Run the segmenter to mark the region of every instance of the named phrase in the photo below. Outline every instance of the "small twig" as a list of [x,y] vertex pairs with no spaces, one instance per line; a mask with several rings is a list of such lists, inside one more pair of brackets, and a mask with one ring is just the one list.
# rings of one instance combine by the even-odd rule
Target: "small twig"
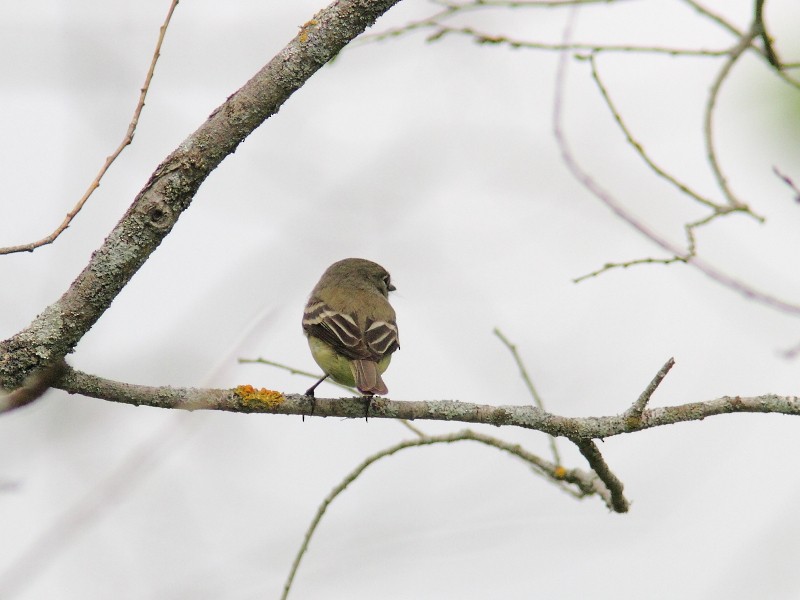
[[399,442],[366,458],[341,480],[323,500],[305,533],[300,547],[293,561],[280,600],[285,600],[288,596],[294,579],[302,559],[307,551],[312,537],[331,503],[372,464],[405,449],[443,443],[447,444],[463,441],[476,441],[512,454],[532,465],[537,473],[541,474],[560,484],[566,482],[574,484],[580,489],[580,493],[565,487],[573,496],[582,497],[593,494],[601,495],[613,511],[614,502],[619,506],[619,499],[615,500],[613,495],[604,497],[603,490],[595,486],[595,477],[578,469],[567,471],[558,465],[550,463],[516,445],[509,444],[498,439],[468,430],[454,433]]
[[770,37],[767,32],[763,16],[764,0],[756,0],[755,5],[754,26],[761,38],[764,46],[763,50],[768,61],[771,65],[780,70],[781,68],[781,63],[775,51]]
[[[286,365],[263,358],[260,357],[255,359],[239,358],[237,363],[244,364],[264,364],[288,371],[291,375],[299,375],[313,379],[319,379],[320,375]],[[342,389],[353,392],[353,388],[352,388],[329,379],[328,382]]]
[[711,11],[693,0],[684,0],[684,2],[696,10],[697,12],[715,22],[737,38],[740,38],[745,34],[739,30],[732,24],[719,15]]
[[[444,0],[431,0],[431,3],[443,8],[427,18],[409,22],[404,25],[387,29],[376,33],[366,34],[359,37],[354,46],[383,40],[407,34],[420,29],[446,27],[442,22],[447,20],[454,16],[479,10],[503,8],[559,8],[573,5],[606,4],[613,3],[615,0],[555,0],[536,1],[514,0],[474,0],[470,2],[451,2]],[[617,0],[617,4],[623,0]]]
[[638,398],[624,414],[625,419],[637,424],[641,421],[642,415],[651,397],[654,392],[671,369],[675,365],[675,360],[671,357],[661,368]]
[[677,262],[686,262],[685,258],[679,255],[675,255],[669,258],[657,258],[649,257],[620,262],[612,262],[606,263],[598,269],[572,279],[572,283],[579,283],[583,281],[600,275],[608,271],[621,268],[625,269],[633,266],[647,264],[659,264],[668,265]]
[[[704,136],[707,158],[713,174],[722,193],[727,199],[730,206],[744,210],[751,214],[745,203],[738,199],[728,185],[727,179],[720,166],[714,141],[713,120],[717,99],[722,85],[730,73],[734,65],[747,49],[758,34],[755,25],[750,31],[742,35],[738,42],[729,52],[728,58],[712,84],[706,104],[704,114]],[[752,215],[763,222],[763,217]]]
[[656,174],[670,183],[683,193],[693,198],[700,203],[712,209],[715,213],[724,208],[719,205],[712,200],[699,194],[657,165],[645,151],[642,145],[633,136],[611,98],[607,88],[600,77],[596,61],[596,53],[591,53],[588,59],[590,64],[592,76],[606,105],[611,112],[613,117],[629,144],[651,169]]
[[[519,354],[516,345],[510,342],[498,328],[494,328],[494,333],[508,349],[511,353],[520,372],[522,378],[537,407],[544,411],[545,409],[542,399],[535,387]],[[555,462],[558,465],[562,464],[555,438],[552,436],[548,436],[552,455]]]
[[427,39],[427,41],[437,41],[448,35],[454,34],[470,37],[478,44],[489,45],[504,45],[516,49],[520,48],[560,52],[565,51],[596,53],[626,53],[649,54],[665,54],[671,56],[711,57],[726,56],[731,51],[727,49],[719,50],[674,48],[659,46],[622,45],[608,44],[568,43],[554,43],[536,42],[516,39],[501,35],[493,35],[478,31],[470,27],[452,27],[436,21],[431,21],[425,26],[437,29]]
[[[558,62],[552,118],[554,135],[564,164],[576,180],[616,215],[627,223],[642,235],[678,259],[682,256],[681,250],[637,219],[615,198],[598,184],[591,175],[584,170],[578,162],[563,131],[562,118],[566,74],[568,57],[567,53],[562,53]],[[685,261],[711,279],[749,299],[791,315],[800,315],[800,305],[787,302],[776,297],[762,292],[743,282],[720,271],[695,256]],[[570,17],[565,28],[564,42],[569,42],[573,23]],[[752,215],[746,205],[742,204],[736,206],[730,206],[730,210],[745,210]],[[652,262],[664,262],[672,259],[651,259]],[[608,269],[599,269],[599,273]]]
[[[788,76],[789,75],[785,72],[791,68],[796,68],[797,63],[788,63],[775,65],[769,55],[771,48],[771,41],[768,41],[763,49],[751,43],[750,47],[769,63],[773,66],[777,66],[776,73],[783,81],[796,88],[800,89],[800,82]],[[712,12],[693,0],[684,0],[684,2],[693,8],[700,14],[715,22],[739,40],[746,34],[731,23],[719,15]],[[777,61],[777,56],[773,58]]]
[[401,36],[417,30],[438,26],[440,20],[448,19],[448,17],[461,11],[458,7],[450,6],[445,5],[444,9],[436,13],[425,19],[411,22],[399,27],[391,28],[380,32],[361,35],[352,45],[354,47],[364,44],[381,41],[395,37]]
[[701,227],[709,224],[716,219],[727,214],[732,214],[736,210],[729,210],[726,212],[716,212],[698,220],[684,224],[684,229],[687,240],[687,252],[684,256],[684,262],[688,262],[690,260],[695,258],[697,253],[697,245],[695,233],[695,230]]
[[614,474],[607,465],[595,443],[591,440],[572,440],[576,445],[591,467],[608,489],[612,500],[612,510],[619,513],[623,513],[629,511],[629,502],[624,496],[623,491],[624,487],[622,483]]
[[67,214],[62,222],[52,233],[37,241],[25,244],[0,248],[0,255],[21,252],[30,252],[39,247],[52,243],[67,229],[74,218],[82,209],[89,198],[99,186],[102,179],[107,171],[126,147],[132,142],[151,82],[153,77],[156,64],[160,56],[160,50],[171,19],[179,0],[172,0],[166,17],[160,28],[157,42],[145,80],[140,92],[139,99],[125,135],[122,141],[112,154],[108,156],[100,170],[83,195]]
[[800,189],[794,182],[791,178],[781,172],[777,167],[773,166],[773,171],[794,193],[794,201],[800,204]]
[[511,8],[556,8],[575,5],[584,6],[592,4],[604,4],[621,3],[622,0],[473,0],[470,2],[459,3],[453,2],[436,2],[444,5],[463,8],[494,8],[498,7]]
[[635,265],[654,264],[670,265],[675,263],[694,264],[697,254],[697,247],[695,233],[695,229],[709,224],[718,218],[737,212],[745,212],[745,209],[738,209],[720,206],[720,210],[695,221],[684,224],[684,229],[687,240],[687,251],[668,258],[660,258],[648,257],[621,262],[606,263],[600,268],[573,279],[573,283],[579,283],[587,279],[598,276],[608,271],[621,268],[625,269]]

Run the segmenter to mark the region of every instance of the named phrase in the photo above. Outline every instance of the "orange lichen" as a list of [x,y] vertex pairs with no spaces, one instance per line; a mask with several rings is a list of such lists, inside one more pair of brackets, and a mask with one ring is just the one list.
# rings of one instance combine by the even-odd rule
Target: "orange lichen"
[[308,39],[308,30],[313,27],[314,27],[320,24],[316,19],[312,19],[307,22],[301,27],[301,31],[299,35],[299,41],[304,44]]
[[281,393],[273,390],[269,390],[265,388],[257,389],[250,385],[241,385],[236,387],[233,391],[243,402],[246,406],[265,405],[269,408],[273,408],[282,403],[285,399]]
[[554,470],[554,476],[559,479],[563,479],[566,476],[567,472],[566,468],[562,466],[557,466]]

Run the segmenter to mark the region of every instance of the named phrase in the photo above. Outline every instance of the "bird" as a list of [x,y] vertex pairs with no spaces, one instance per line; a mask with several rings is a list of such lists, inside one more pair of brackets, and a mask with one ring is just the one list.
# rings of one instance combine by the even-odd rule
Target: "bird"
[[388,300],[388,293],[396,289],[387,270],[375,262],[359,258],[348,258],[334,263],[326,270],[312,291],[303,313],[302,325],[314,360],[326,374],[304,393],[313,398],[316,387],[329,377],[338,383],[357,388],[369,401],[365,408],[368,415],[372,395],[387,395],[388,389],[381,376],[389,365],[393,353],[400,348],[395,312]]

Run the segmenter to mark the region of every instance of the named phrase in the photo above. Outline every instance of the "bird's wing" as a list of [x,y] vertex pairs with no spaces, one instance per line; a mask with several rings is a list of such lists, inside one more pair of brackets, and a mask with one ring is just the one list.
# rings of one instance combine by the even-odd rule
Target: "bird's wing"
[[318,338],[332,346],[338,353],[354,360],[370,360],[377,361],[399,348],[396,323],[392,322],[367,320],[366,329],[362,330],[352,315],[331,309],[325,302],[312,297],[306,306],[303,318],[303,329],[307,334]]

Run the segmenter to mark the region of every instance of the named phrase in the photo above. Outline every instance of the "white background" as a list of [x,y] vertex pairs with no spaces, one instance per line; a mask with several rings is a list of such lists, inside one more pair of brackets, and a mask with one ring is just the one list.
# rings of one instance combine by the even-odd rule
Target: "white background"
[[[269,367],[236,364],[239,357],[262,357],[316,371],[299,326],[306,296],[329,263],[352,255],[376,260],[392,272],[402,345],[385,377],[392,399],[446,399],[493,404],[530,403],[509,353],[491,333],[496,326],[517,344],[549,410],[562,415],[597,416],[624,412],[670,355],[678,363],[651,400],[655,406],[713,399],[722,395],[797,394],[800,365],[780,354],[800,341],[799,320],[742,298],[685,266],[640,266],[573,285],[572,279],[610,262],[662,254],[569,178],[552,137],[552,112],[557,54],[477,45],[456,36],[430,45],[420,34],[348,50],[316,75],[210,176],[177,226],[68,359],[77,368],[109,378],[152,385],[232,387],[241,383],[300,393],[310,382]],[[800,494],[798,421],[787,416],[733,415],[616,437],[599,445],[633,503],[628,515],[611,514],[596,497],[575,502],[513,458],[474,443],[411,449],[374,465],[332,504],[299,570],[292,598],[411,598],[796,598],[800,593]],[[0,596],[24,599],[277,599],[306,527],[323,497],[364,457],[411,434],[398,423],[171,411],[131,407],[53,392],[0,420]],[[48,234],[79,197],[125,132],[168,2],[51,1],[0,4],[0,165],[0,245],[23,243]],[[194,1],[179,4],[135,139],[62,239],[33,253],[0,257],[0,337],[10,337],[64,292],[164,157],[286,43],[323,4],[312,2]],[[800,302],[798,267],[800,208],[771,170],[773,165],[800,181],[798,95],[749,55],[724,85],[715,121],[721,160],[732,186],[767,222],[734,215],[699,233],[701,255],[722,270],[789,301]],[[718,198],[701,143],[702,106],[721,59],[602,55],[599,66],[629,125],[658,162],[703,192]],[[626,145],[596,93],[585,62],[571,61],[564,108],[566,133],[582,165],[638,217],[678,244],[683,224],[707,213],[652,175]],[[736,41],[679,1],[589,6],[578,15],[577,40],[727,49]],[[559,41],[567,11],[472,14],[468,22],[483,30],[533,40]],[[766,17],[782,57],[791,58],[798,7],[776,0]],[[534,431],[484,429],[547,457],[547,439]],[[376,30],[428,15],[432,5],[410,0],[379,21]],[[745,29],[753,3],[725,1],[713,7]],[[586,466],[576,450],[559,441],[567,466]],[[426,433],[458,430],[459,424],[420,423]],[[338,388],[322,385],[319,396],[339,396]]]

